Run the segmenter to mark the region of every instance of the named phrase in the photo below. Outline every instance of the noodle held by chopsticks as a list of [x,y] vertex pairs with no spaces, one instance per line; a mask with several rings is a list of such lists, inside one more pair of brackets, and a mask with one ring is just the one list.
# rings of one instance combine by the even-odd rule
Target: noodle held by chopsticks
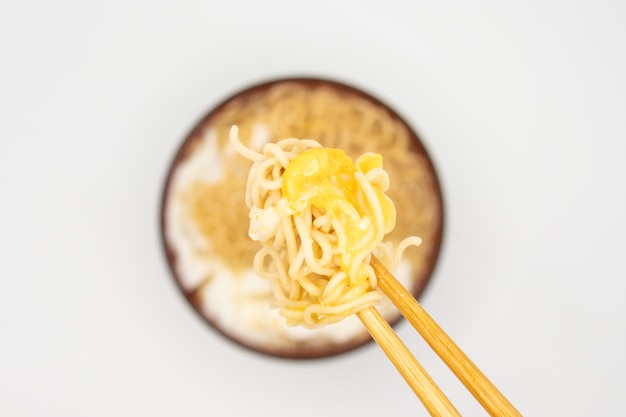
[[385,194],[389,186],[389,179],[379,154],[365,153],[354,162],[340,150],[322,147],[317,141],[292,138],[266,144],[261,153],[247,147],[239,140],[237,127],[231,128],[231,141],[236,151],[253,162],[247,182],[246,203],[250,211],[250,237],[263,245],[254,258],[254,268],[261,277],[271,280],[276,303],[288,323],[312,328],[333,323],[378,303],[382,296],[376,285],[376,275],[369,263],[371,254],[375,253],[390,269],[394,268],[403,250],[410,244],[419,245],[421,241],[418,237],[407,238],[399,245],[400,251],[394,251],[390,244],[383,242],[384,236],[394,228],[396,212],[393,203]]

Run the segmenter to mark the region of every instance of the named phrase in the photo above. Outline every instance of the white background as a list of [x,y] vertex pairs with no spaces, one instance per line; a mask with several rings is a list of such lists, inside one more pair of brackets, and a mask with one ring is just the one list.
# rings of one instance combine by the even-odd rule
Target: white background
[[[305,75],[333,78],[366,89],[399,110],[423,137],[440,171],[446,202],[446,231],[443,253],[433,281],[422,299],[424,306],[522,412],[529,416],[623,416],[626,331],[624,296],[626,233],[626,126],[626,8],[623,2],[509,1],[458,2],[204,1],[1,2],[0,12],[0,416],[335,416],[426,415],[423,407],[375,344],[333,359],[303,362],[270,359],[235,347],[201,322],[180,296],[166,268],[159,240],[158,211],[164,176],[173,154],[192,125],[219,100],[252,83],[282,76]],[[483,411],[405,322],[397,331],[465,416],[483,415]]]

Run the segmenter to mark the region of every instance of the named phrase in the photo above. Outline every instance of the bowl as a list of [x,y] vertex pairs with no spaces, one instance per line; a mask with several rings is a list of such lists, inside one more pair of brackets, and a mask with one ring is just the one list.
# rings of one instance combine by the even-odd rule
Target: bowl
[[[381,152],[391,181],[388,193],[397,208],[397,227],[384,239],[395,243],[408,235],[417,235],[424,241],[420,247],[408,249],[395,274],[417,299],[422,294],[433,273],[440,252],[443,230],[443,204],[440,186],[434,165],[420,138],[404,119],[388,105],[358,88],[332,80],[313,78],[287,78],[267,81],[242,89],[215,106],[191,129],[173,158],[166,176],[161,205],[161,237],[166,259],[175,282],[188,303],[208,325],[236,344],[259,353],[283,358],[302,359],[322,358],[351,351],[369,342],[371,337],[355,316],[320,329],[290,327],[272,306],[270,284],[252,271],[252,257],[261,246],[248,237],[248,210],[244,202],[246,181],[250,162],[235,153],[228,142],[231,125],[239,126],[239,136],[251,147],[260,148],[264,143],[291,137],[317,140],[327,147],[342,148],[352,159],[365,152]],[[378,308],[391,325],[395,325],[402,316],[385,298]]]

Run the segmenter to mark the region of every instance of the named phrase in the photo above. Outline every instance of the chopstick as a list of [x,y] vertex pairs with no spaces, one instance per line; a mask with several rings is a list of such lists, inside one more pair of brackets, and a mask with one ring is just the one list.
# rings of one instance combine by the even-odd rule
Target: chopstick
[[396,334],[388,323],[374,307],[370,307],[356,313],[374,339],[398,370],[432,416],[461,416],[450,401],[423,368]]
[[[377,258],[372,255],[370,263],[374,270],[378,279],[378,286],[396,306],[402,314],[413,326],[435,352],[491,416],[522,416],[519,412],[483,373],[430,316],[410,293],[385,267]],[[393,351],[387,355],[394,355]],[[436,398],[440,394],[435,394]]]

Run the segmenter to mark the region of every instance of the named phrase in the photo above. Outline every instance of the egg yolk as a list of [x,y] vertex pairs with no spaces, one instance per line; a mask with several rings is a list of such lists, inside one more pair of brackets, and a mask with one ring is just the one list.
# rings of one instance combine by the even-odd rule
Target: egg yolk
[[[355,174],[358,170],[364,174],[375,168],[382,168],[382,155],[373,153],[367,153],[358,158],[355,164],[342,150],[329,148],[313,148],[300,154],[290,161],[283,174],[282,183],[283,198],[287,201],[288,207],[296,213],[303,211],[310,204],[322,210],[330,217],[331,222],[338,221],[342,224],[345,241],[345,251],[341,254],[342,266],[346,269],[359,250],[364,238],[368,235],[369,228],[376,226],[373,220],[371,207],[363,207],[358,198],[359,186]],[[371,184],[382,210],[384,227],[383,234],[389,231],[395,226],[395,208],[391,201],[377,184]]]

